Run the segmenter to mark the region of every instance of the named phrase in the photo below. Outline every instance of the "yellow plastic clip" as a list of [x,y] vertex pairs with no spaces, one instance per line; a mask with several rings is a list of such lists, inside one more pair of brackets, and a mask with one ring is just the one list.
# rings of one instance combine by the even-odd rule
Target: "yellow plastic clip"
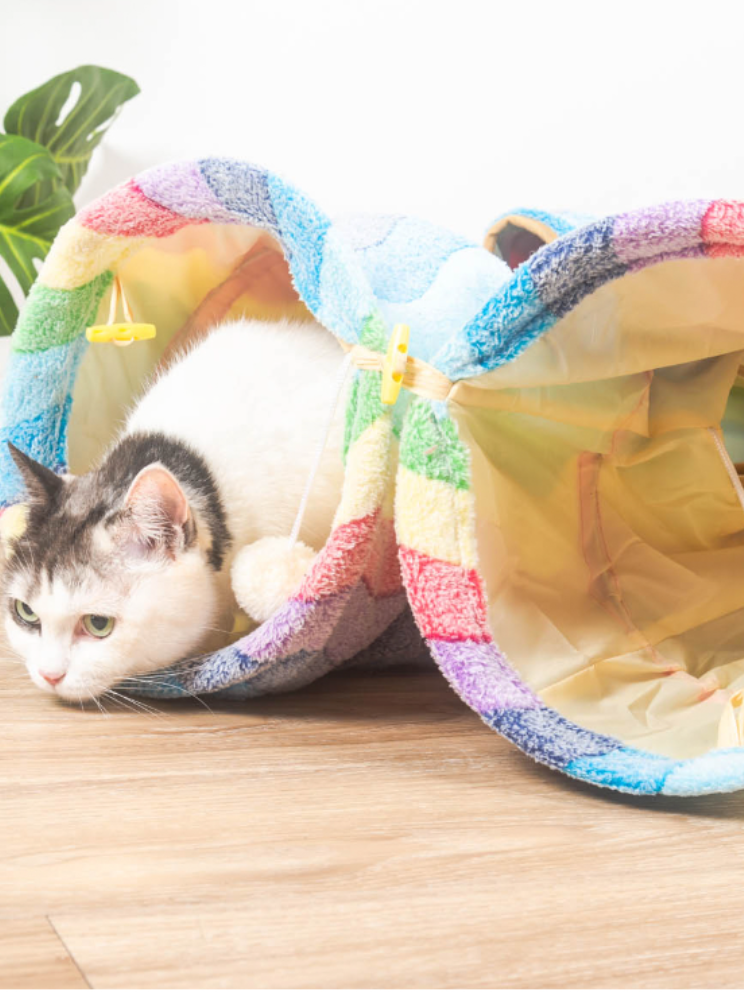
[[[117,276],[113,281],[109,317],[107,324],[88,327],[86,331],[87,340],[92,343],[101,343],[110,342],[119,347],[125,347],[136,341],[148,340],[156,337],[156,327],[152,324],[134,322],[132,312]],[[119,299],[121,299],[125,322],[117,323],[115,320],[118,308]]]
[[117,323],[89,327],[86,332],[87,340],[93,343],[101,343],[110,342],[121,347],[129,345],[135,341],[147,340],[156,337],[156,328],[153,324],[131,323]]
[[382,403],[386,405],[394,405],[398,398],[404,377],[408,355],[410,327],[404,324],[396,324],[390,339],[386,356],[383,362],[381,397]]

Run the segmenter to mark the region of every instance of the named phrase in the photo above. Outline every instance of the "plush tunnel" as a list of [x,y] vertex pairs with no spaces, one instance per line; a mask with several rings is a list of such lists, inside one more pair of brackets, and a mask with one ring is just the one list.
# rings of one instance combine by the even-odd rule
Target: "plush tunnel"
[[[213,655],[184,661],[161,673],[159,695],[219,693],[243,697],[295,689],[341,666],[394,664],[431,656],[453,688],[487,723],[536,760],[583,781],[632,793],[690,795],[744,788],[744,495],[736,463],[744,462],[744,257],[744,203],[686,201],[597,220],[518,210],[493,224],[483,248],[418,219],[359,215],[331,221],[304,195],[274,174],[241,162],[209,159],[158,167],[117,188],[83,211],[60,232],[18,321],[5,391],[3,437],[56,471],[85,471],[102,455],[129,405],[184,322],[244,257],[255,259],[255,278],[230,315],[315,318],[349,350],[356,366],[346,414],[345,480],[331,535],[295,593],[264,624]],[[157,336],[124,349],[86,343],[86,326],[105,321],[114,281],[123,288],[136,320],[156,324]],[[410,326],[410,374],[395,406],[382,404],[380,363],[395,324]],[[0,499],[5,508],[24,498],[21,483],[3,443]]]

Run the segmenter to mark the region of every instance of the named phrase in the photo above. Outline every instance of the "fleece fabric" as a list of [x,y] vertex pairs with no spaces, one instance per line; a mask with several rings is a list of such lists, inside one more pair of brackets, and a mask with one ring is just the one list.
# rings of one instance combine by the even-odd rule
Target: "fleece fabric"
[[[155,167],[118,187],[82,211],[61,230],[19,319],[3,400],[2,441],[10,441],[57,472],[67,470],[67,433],[78,368],[86,353],[85,326],[95,322],[114,275],[139,251],[160,241],[165,249],[186,228],[236,224],[268,233],[285,257],[295,290],[313,316],[344,343],[384,352],[394,322],[411,326],[411,352],[454,381],[474,380],[512,361],[603,284],[666,259],[744,254],[744,205],[725,201],[678,203],[594,221],[529,212],[527,216],[554,234],[514,272],[497,255],[424,221],[406,217],[353,215],[332,222],[310,199],[280,177],[254,165],[225,159],[204,159]],[[432,657],[455,691],[491,727],[538,761],[585,782],[638,794],[690,795],[744,788],[744,748],[730,748],[683,760],[660,757],[573,723],[544,703],[499,650],[489,626],[486,590],[479,566],[470,453],[444,403],[407,396],[393,412],[380,402],[380,372],[357,372],[347,412],[345,484],[331,535],[296,593],[261,626],[223,650],[167,669],[157,690],[143,686],[141,691],[175,697],[210,692],[242,697],[297,689],[337,667],[356,664],[383,665]],[[0,447],[0,501],[6,507],[23,499],[22,485],[3,443]]]

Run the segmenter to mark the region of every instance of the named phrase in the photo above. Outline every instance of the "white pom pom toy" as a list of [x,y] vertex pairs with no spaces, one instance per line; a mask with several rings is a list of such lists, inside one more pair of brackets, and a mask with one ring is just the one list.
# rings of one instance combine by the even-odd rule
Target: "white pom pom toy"
[[316,554],[314,550],[304,543],[285,536],[263,538],[245,547],[236,555],[231,572],[232,587],[238,603],[245,612],[256,621],[263,622],[285,603],[290,596],[297,591]]
[[236,556],[231,569],[231,583],[238,605],[255,621],[262,623],[281,607],[298,589],[317,553],[298,538],[311,492],[329,436],[334,416],[352,360],[352,355],[349,351],[339,367],[331,406],[329,410],[323,434],[319,441],[290,536],[265,537],[241,549]]

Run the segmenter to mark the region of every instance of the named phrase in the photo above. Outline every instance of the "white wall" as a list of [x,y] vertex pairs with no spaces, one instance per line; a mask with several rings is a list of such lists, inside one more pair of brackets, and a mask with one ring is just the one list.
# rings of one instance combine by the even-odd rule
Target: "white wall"
[[329,212],[351,209],[417,213],[479,240],[490,218],[518,204],[605,212],[676,197],[744,195],[743,34],[744,4],[708,2],[524,2],[313,0],[294,2],[263,0],[6,0],[2,7],[3,52],[0,61],[0,104],[3,108],[24,91],[77,64],[93,61],[134,75],[143,93],[125,109],[101,148],[78,198],[80,204],[144,167],[172,158],[224,154],[246,158],[282,172],[312,195]]

